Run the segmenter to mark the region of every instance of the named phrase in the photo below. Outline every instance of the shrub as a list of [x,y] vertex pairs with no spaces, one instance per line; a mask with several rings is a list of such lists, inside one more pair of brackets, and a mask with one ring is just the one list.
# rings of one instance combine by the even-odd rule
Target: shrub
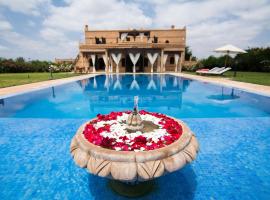
[[33,72],[49,72],[50,70],[49,66],[53,65],[53,72],[69,72],[73,70],[73,66],[69,64],[60,64],[62,65],[55,64],[51,63],[53,62],[45,61],[33,60],[28,62],[23,59],[25,58],[20,57],[19,58],[13,59],[8,59],[0,58],[0,73],[14,73]]
[[199,63],[195,64],[197,65],[187,66],[184,65],[182,69],[183,71],[187,71],[194,72],[201,68],[202,68],[200,64],[199,66]]

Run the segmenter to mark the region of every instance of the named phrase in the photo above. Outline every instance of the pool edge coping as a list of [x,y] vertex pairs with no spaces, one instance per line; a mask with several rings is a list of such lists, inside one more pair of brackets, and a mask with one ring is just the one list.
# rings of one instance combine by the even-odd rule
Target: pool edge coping
[[[2,88],[0,88],[0,92],[1,90],[5,90],[14,89],[15,91],[8,92],[5,94],[0,94],[0,99],[8,98],[11,97],[23,94],[40,90],[48,88],[62,85],[76,81],[86,79],[100,75],[101,74],[85,74],[81,75],[72,77],[57,79],[53,80],[49,80],[32,83],[14,86]],[[20,90],[18,91],[15,90]]]
[[[233,88],[243,90],[241,91],[257,94],[263,96],[270,97],[270,86],[261,85],[250,83],[235,81],[217,77],[205,77],[201,76],[182,73],[175,73],[172,72],[168,73],[153,73],[157,75],[171,75],[185,78],[190,79],[201,82],[207,82],[215,85]],[[103,73],[96,73],[94,74],[85,74],[73,77],[44,81],[15,86],[8,87],[4,88],[0,88],[0,93],[2,89],[3,90],[15,89],[15,91],[7,92],[5,94],[1,94],[0,95],[0,99],[2,99],[22,94],[26,93],[40,90],[69,83],[101,75],[115,75],[116,73],[109,74]],[[121,75],[131,75],[134,73],[118,73]],[[152,73],[150,73],[135,73],[141,75],[148,75]],[[254,88],[252,87],[259,87],[264,88],[262,89]],[[266,92],[264,89],[267,89]]]
[[[196,75],[187,74],[183,73],[167,73],[167,74],[185,78],[188,79],[190,79],[201,82],[205,82],[210,83],[214,85],[223,86],[228,88],[228,87],[241,90],[242,91],[259,95],[267,97],[270,97],[270,86],[256,84],[243,82],[226,79],[218,77],[204,77]],[[254,87],[254,86],[264,88],[259,90],[251,87]],[[268,91],[266,91],[263,89],[268,89]]]

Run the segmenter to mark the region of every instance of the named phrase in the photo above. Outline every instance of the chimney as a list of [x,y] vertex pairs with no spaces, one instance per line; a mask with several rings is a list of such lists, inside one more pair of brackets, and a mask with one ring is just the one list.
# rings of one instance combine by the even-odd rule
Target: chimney
[[175,25],[171,25],[171,29],[175,29]]
[[85,29],[83,30],[88,31],[88,25],[85,25]]

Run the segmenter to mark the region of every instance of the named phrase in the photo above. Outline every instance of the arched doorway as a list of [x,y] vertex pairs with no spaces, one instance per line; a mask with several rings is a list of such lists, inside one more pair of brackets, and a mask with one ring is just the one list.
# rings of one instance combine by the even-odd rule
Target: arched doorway
[[[148,58],[141,54],[137,63],[136,64],[136,72],[144,72],[144,67],[147,67],[148,65]],[[133,72],[133,64],[131,60],[129,55],[127,54],[126,53],[125,59],[122,60],[122,66],[125,66],[126,72]],[[124,64],[126,65],[123,65]]]
[[[101,71],[105,70],[105,66],[106,68],[103,58],[98,58],[96,55],[95,62],[95,67],[96,71]],[[91,66],[93,66],[93,62],[91,58],[89,60],[89,66],[93,67]]]
[[103,59],[104,58],[98,58],[96,65],[96,70],[99,71],[104,71],[106,66],[105,67],[105,63]]

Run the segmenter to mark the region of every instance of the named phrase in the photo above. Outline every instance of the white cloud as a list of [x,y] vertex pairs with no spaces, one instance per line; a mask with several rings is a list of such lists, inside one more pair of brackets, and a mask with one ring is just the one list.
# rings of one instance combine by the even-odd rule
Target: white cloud
[[189,1],[181,3],[174,2],[168,4],[156,5],[155,11],[156,15],[154,22],[155,26],[159,25],[167,28],[171,23],[180,26],[187,26],[187,44],[191,46],[191,48],[195,54],[195,56],[202,57],[210,55],[208,54],[213,54],[213,49],[219,46],[227,43],[231,43],[239,46],[243,48],[246,48],[252,44],[252,40],[264,30],[269,29],[270,13],[270,6],[268,1],[262,0],[236,1],[230,0],[216,1],[210,0],[206,1]]
[[82,30],[84,25],[88,23],[90,28],[99,29],[125,28],[132,27],[136,27],[138,28],[151,25],[152,21],[151,18],[145,16],[140,8],[138,4],[131,3],[127,3],[123,1],[111,0],[112,1],[90,0],[92,1],[84,0],[78,1],[74,0],[70,0],[70,2],[67,6],[63,7],[51,7],[50,14],[44,21],[44,26],[63,30],[74,31]]
[[0,44],[0,52],[3,51],[5,51],[9,49],[9,48],[5,46]]
[[[49,13],[48,17],[46,17],[43,23],[43,29],[39,32],[42,38],[47,41],[51,44],[55,45],[59,48],[68,49],[71,54],[67,57],[75,57],[78,52],[78,42],[81,38],[74,38],[68,37],[69,33],[77,33],[77,35],[83,34],[83,29],[85,24],[88,24],[90,29],[104,29],[127,28],[137,28],[141,27],[150,26],[152,22],[151,18],[145,16],[142,11],[137,4],[114,0],[109,1],[91,0],[93,1],[84,0],[78,1],[71,0],[67,1],[68,5],[61,7],[50,6]],[[58,56],[64,57],[63,51],[58,51]]]
[[0,25],[0,31],[2,31],[11,30],[12,28],[12,26],[9,22],[2,19],[1,18]]
[[13,58],[17,57],[21,57],[35,59],[52,59],[59,56],[68,57],[75,54],[77,50],[75,47],[74,43],[69,40],[63,46],[63,43],[49,43],[42,40],[35,40],[27,36],[21,34],[10,28],[0,29],[0,42],[3,41],[10,45],[6,46],[0,45],[1,57],[6,57],[8,58],[13,57]]
[[40,13],[41,6],[43,6],[48,3],[49,3],[50,0],[0,0],[0,6],[4,6],[9,8],[11,10],[15,12],[18,12],[30,15],[39,15]]
[[[52,4],[51,0],[0,0],[0,6],[8,7],[11,11],[32,15],[42,14],[40,23],[33,19],[28,21],[27,25],[31,27],[36,26],[32,30],[36,37],[31,37],[15,31],[10,23],[6,20],[2,20],[0,15],[0,42],[2,40],[15,47],[13,51],[5,53],[14,57],[23,56],[40,58],[71,57],[75,57],[78,52],[78,42],[83,33],[84,24],[88,24],[90,29],[153,28],[169,28],[173,23],[177,27],[187,26],[187,44],[190,45],[193,52],[197,57],[203,57],[213,53],[212,50],[217,47],[227,43],[231,43],[240,47],[245,48],[263,43],[253,39],[258,38],[261,33],[270,32],[270,4],[269,0],[250,0],[246,1],[224,0],[220,1],[212,0],[197,1],[177,0],[153,0],[149,1],[139,0],[109,0],[105,1],[99,0],[64,0],[64,6],[56,6]],[[269,40],[264,43],[269,44]]]
[[27,22],[27,24],[28,26],[33,27],[36,25],[34,21],[30,20]]
[[41,35],[43,39],[50,41],[59,41],[57,42],[61,41],[66,40],[66,39],[65,35],[61,32],[56,30],[57,29],[48,28],[44,28],[46,29],[41,30]]

